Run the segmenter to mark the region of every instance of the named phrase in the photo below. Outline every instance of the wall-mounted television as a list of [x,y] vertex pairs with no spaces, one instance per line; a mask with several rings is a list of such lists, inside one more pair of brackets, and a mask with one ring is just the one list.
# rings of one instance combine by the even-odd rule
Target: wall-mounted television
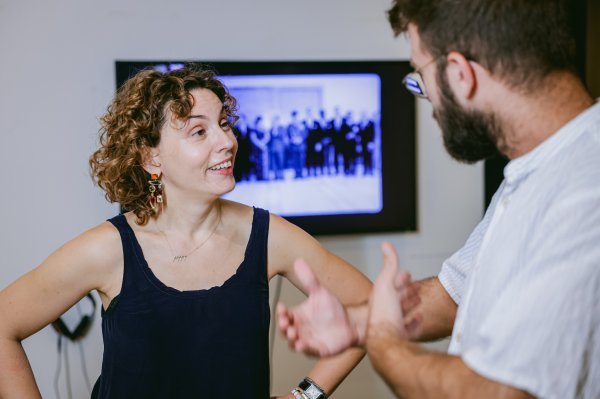
[[128,78],[141,69],[149,67],[164,71],[181,68],[188,62],[201,63],[213,68],[237,101],[240,118],[235,127],[239,146],[234,168],[236,187],[226,198],[266,209],[280,215],[314,235],[347,234],[417,230],[415,98],[403,88],[402,79],[412,69],[407,61],[280,61],[270,62],[190,60],[116,61],[116,82],[118,87]]

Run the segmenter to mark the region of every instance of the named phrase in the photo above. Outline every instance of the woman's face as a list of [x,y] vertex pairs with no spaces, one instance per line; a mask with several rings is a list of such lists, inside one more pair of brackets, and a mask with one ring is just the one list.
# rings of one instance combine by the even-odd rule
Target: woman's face
[[217,197],[232,190],[236,184],[233,175],[233,165],[237,148],[237,143],[221,101],[213,92],[207,89],[195,89],[190,92],[195,102],[188,120],[173,120],[169,111],[167,111],[167,121],[161,130],[161,139],[159,144],[154,150],[153,164],[158,168],[158,173],[162,173],[162,179],[165,191],[170,202],[176,198],[199,197],[207,196]]

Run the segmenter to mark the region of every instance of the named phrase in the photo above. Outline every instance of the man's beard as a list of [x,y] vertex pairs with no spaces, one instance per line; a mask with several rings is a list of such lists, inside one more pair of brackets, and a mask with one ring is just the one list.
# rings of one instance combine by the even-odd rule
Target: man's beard
[[442,131],[444,145],[449,154],[458,161],[470,164],[499,154],[497,146],[499,140],[502,136],[500,127],[496,117],[490,113],[463,109],[458,103],[448,84],[443,68],[441,73],[437,76],[440,89],[440,104],[434,111],[434,117],[437,121]]

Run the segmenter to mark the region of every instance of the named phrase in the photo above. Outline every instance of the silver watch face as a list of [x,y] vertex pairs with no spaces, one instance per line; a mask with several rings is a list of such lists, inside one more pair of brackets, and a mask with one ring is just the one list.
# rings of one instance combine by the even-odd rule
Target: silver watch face
[[321,393],[321,391],[313,385],[312,384],[303,392],[310,398],[308,399],[313,399],[318,398]]

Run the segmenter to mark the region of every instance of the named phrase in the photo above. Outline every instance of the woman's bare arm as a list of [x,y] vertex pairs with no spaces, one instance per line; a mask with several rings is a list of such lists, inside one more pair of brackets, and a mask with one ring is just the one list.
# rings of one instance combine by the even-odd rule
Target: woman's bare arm
[[118,267],[122,262],[122,252],[118,233],[111,225],[105,223],[84,233],[61,247],[52,254],[40,265],[20,278],[0,292],[0,369],[0,398],[40,398],[41,396],[25,353],[20,342],[56,319],[89,292],[96,289],[103,293],[113,291],[115,278],[118,274]]
[[[307,293],[300,281],[293,266],[296,259],[303,258],[311,267],[321,284],[335,295],[343,305],[351,306],[367,303],[372,285],[368,278],[350,264],[321,246],[318,241],[299,228],[279,217],[272,215],[270,219],[269,246],[269,278],[278,273],[283,275],[306,294]],[[366,353],[361,349],[351,348],[338,355],[319,360],[308,375],[324,389],[328,396],[358,363]]]

